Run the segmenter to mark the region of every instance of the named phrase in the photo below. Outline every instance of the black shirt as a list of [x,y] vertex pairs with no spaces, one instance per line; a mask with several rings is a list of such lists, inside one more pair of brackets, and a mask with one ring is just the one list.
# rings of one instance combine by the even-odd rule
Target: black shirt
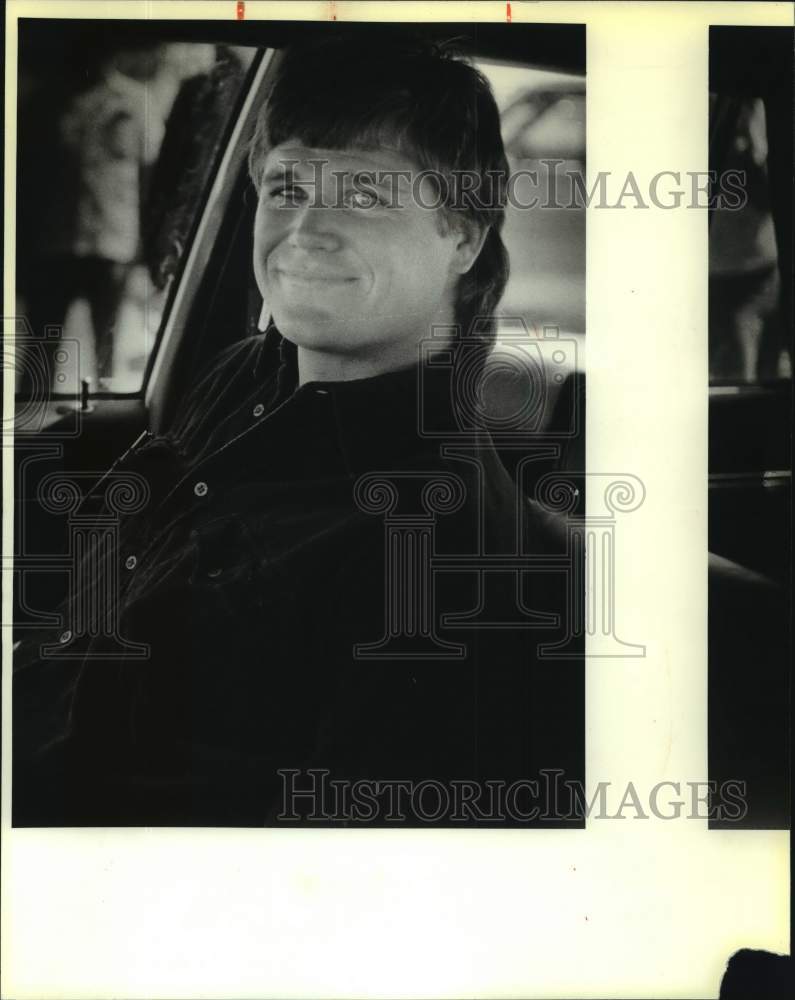
[[[535,776],[542,766],[582,778],[582,664],[538,661],[537,645],[563,633],[526,626],[540,612],[562,615],[566,574],[500,572],[499,558],[562,551],[566,541],[551,518],[519,496],[485,432],[461,434],[448,366],[423,365],[360,380],[298,384],[295,350],[273,330],[228,348],[201,382],[169,432],[138,448],[115,471],[141,475],[148,497],[140,509],[122,519],[119,544],[97,583],[112,607],[115,634],[110,639],[73,629],[29,642],[17,658],[15,823],[244,825],[279,824],[287,771],[319,770],[344,781],[504,781]],[[54,654],[40,656],[48,641]]]

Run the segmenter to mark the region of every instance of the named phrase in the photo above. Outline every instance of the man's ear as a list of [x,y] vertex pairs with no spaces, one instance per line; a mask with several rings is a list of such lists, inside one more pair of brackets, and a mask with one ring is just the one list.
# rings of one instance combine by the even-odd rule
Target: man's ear
[[488,224],[472,218],[460,218],[455,220],[453,231],[457,238],[453,267],[457,273],[463,274],[469,271],[477,259],[482,249],[490,227]]

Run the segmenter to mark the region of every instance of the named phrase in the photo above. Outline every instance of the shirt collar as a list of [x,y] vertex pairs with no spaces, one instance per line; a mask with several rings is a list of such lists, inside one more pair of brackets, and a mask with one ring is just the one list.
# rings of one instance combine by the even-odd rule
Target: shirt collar
[[[422,362],[402,369],[365,378],[341,381],[317,381],[298,386],[297,349],[272,326],[266,331],[256,365],[258,372],[269,360],[277,364],[275,393],[270,408],[313,407],[320,402],[319,418],[332,423],[332,427],[324,427],[322,437],[332,429],[348,472],[357,473],[427,462],[439,457],[441,444],[462,439],[461,407],[452,395],[453,383],[450,364]],[[487,432],[481,430],[478,443],[492,445]],[[472,442],[472,432],[466,427],[464,437]]]

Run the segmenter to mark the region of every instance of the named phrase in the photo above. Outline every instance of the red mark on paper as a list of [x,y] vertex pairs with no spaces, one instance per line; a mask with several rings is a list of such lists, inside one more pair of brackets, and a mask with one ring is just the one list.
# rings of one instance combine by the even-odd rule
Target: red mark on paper
[[510,2],[506,2],[506,22],[511,23],[512,16],[511,13],[511,6]]
[[337,19],[336,8],[336,4],[335,0],[330,0],[329,5],[329,16],[331,20],[336,21]]
[[244,0],[237,0],[236,10],[237,20],[243,20],[245,16],[245,4]]

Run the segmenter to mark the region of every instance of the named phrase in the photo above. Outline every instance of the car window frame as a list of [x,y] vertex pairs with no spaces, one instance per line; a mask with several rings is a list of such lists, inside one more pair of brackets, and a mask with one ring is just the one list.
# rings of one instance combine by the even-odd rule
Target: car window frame
[[217,160],[210,175],[180,267],[174,277],[161,324],[147,362],[141,392],[150,420],[150,428],[155,434],[160,429],[166,409],[166,399],[173,375],[173,362],[177,355],[188,324],[193,300],[198,286],[204,279],[208,262],[225,213],[233,196],[236,180],[247,156],[250,133],[261,101],[269,89],[275,55],[278,50],[252,45],[256,52],[240,90],[236,112],[230,118],[229,129],[220,143]]

